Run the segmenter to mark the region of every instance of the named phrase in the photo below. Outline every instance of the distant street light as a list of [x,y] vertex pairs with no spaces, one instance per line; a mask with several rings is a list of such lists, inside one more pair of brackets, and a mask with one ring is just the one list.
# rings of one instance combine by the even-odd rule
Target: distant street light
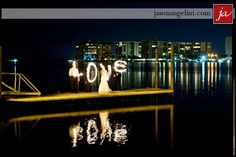
[[18,60],[17,59],[13,59],[14,67],[14,73],[16,73],[16,64]]
[[14,66],[14,73],[16,73],[16,63],[19,61],[15,58],[11,60],[8,61],[13,62]]

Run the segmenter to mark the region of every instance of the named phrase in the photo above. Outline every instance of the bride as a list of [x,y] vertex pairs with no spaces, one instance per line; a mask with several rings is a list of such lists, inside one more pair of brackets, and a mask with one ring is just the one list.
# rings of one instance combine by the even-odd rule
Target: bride
[[108,82],[109,78],[108,73],[104,66],[103,65],[99,65],[102,67],[100,71],[101,77],[101,79],[98,92],[100,93],[104,93],[111,92],[112,91],[109,86]]

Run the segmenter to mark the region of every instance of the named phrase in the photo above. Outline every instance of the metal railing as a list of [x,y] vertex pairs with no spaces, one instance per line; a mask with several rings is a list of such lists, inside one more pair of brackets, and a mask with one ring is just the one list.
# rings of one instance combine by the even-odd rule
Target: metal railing
[[[2,73],[2,80],[1,84],[2,86],[2,90],[1,94],[4,95],[41,95],[41,93],[25,75],[21,73]],[[22,82],[27,86],[29,90],[22,90]],[[4,77],[9,77],[8,81],[7,83],[4,79]],[[11,81],[9,81],[11,76],[15,78]],[[4,87],[6,88],[3,88]]]

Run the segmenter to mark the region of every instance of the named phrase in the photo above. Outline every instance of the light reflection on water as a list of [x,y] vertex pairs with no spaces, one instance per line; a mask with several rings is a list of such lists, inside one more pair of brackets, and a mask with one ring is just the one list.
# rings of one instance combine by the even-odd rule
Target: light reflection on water
[[[176,90],[184,90],[186,95],[187,94],[193,90],[195,96],[200,92],[206,88],[209,90],[219,87],[220,81],[224,81],[227,89],[231,82],[231,63],[206,62],[198,63],[175,62],[175,68],[174,79],[175,85],[179,88]],[[123,81],[122,88],[124,89],[143,88],[148,87],[155,88],[155,68],[154,63],[129,63],[130,68],[131,67],[132,71],[128,71],[122,74],[122,83]],[[159,62],[158,66],[159,68],[159,73],[158,75],[159,79],[158,86],[162,88],[169,88],[170,84],[170,79],[171,73],[170,68],[170,63],[163,62]],[[223,77],[224,80],[222,80],[222,74],[227,77]]]
[[[105,141],[109,143],[115,143],[118,145],[125,145],[129,141],[129,137],[132,136],[132,132],[140,132],[140,137],[136,136],[135,137],[131,137],[130,141],[139,141],[146,133],[139,130],[135,127],[124,124],[114,119],[110,121],[109,115],[114,116],[114,112],[115,113],[123,114],[121,113],[131,114],[125,112],[136,112],[137,113],[145,111],[145,112],[150,111],[148,114],[153,114],[153,121],[148,121],[153,123],[155,127],[153,136],[150,136],[154,139],[158,140],[158,119],[164,119],[159,117],[158,116],[159,111],[165,110],[169,111],[169,123],[167,120],[165,125],[171,125],[168,127],[170,131],[166,130],[164,131],[170,133],[169,137],[171,141],[170,142],[169,147],[171,146],[173,138],[173,123],[174,119],[173,115],[174,109],[173,105],[169,104],[170,105],[163,105],[141,106],[124,108],[107,110],[107,111],[98,112],[99,116],[99,119],[92,115],[87,119],[83,122],[82,122],[81,118],[77,118],[78,123],[72,124],[69,128],[69,132],[71,139],[72,147],[76,147],[79,149],[80,145],[83,143],[82,140],[86,141],[88,145],[102,145]],[[142,119],[137,118],[137,122],[142,128]],[[129,120],[124,121],[129,123]],[[126,115],[123,116],[126,117]]]
[[[104,140],[116,142],[118,144],[125,144],[128,140],[127,135],[128,137],[128,131],[127,126],[123,124],[118,122],[112,125],[108,118],[108,112],[101,112],[99,113],[100,121],[101,125],[100,123],[101,128],[99,130],[98,125],[99,125],[96,118],[91,118],[85,122],[84,123],[82,127],[80,121],[76,124],[78,125],[73,124],[69,129],[69,133],[71,138],[72,138],[72,147],[77,147],[80,140],[83,140],[83,137],[87,138],[86,139],[87,144],[97,144],[99,141],[97,140],[100,140],[100,144],[101,146],[103,144]],[[86,132],[85,134],[83,131],[84,129]]]
[[[65,113],[65,115],[58,113],[59,117],[53,119],[48,113],[48,116],[52,118],[46,118],[44,114],[35,116],[35,118],[32,116],[25,116],[21,122],[22,118],[14,118],[4,131],[12,134],[0,139],[5,143],[4,147],[6,150],[13,149],[11,150],[21,149],[22,153],[27,154],[27,149],[37,150],[40,148],[40,152],[45,152],[49,146],[51,153],[56,149],[58,154],[65,150],[57,150],[58,147],[63,146],[69,152],[90,150],[90,145],[98,148],[109,148],[108,145],[112,145],[114,149],[118,147],[123,148],[122,146],[127,146],[125,148],[142,147],[155,145],[158,135],[166,140],[164,143],[168,143],[168,149],[169,149],[173,139],[173,124],[174,120],[173,118],[174,108],[173,104],[160,105],[138,106],[131,107],[115,108],[104,110],[78,111],[77,114],[73,113]],[[37,120],[37,124],[33,126],[29,125],[35,121],[33,120]],[[14,126],[20,126],[15,129],[15,138],[14,135]],[[160,120],[166,124],[159,124]],[[8,144],[9,139],[14,139]],[[42,116],[42,120],[38,120],[41,116]],[[74,149],[69,149],[70,146]],[[166,132],[166,134],[162,133]]]

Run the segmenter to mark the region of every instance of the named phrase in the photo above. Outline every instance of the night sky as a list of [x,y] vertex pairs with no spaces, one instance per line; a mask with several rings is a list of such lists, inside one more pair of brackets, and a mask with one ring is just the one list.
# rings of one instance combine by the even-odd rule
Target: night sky
[[[225,36],[232,36],[232,25],[213,25],[212,20],[158,20],[152,19],[154,20],[1,20],[2,26],[3,26],[1,38],[4,56],[7,57],[14,57],[21,58],[25,57],[30,58],[68,59],[74,56],[76,51],[75,46],[77,42],[90,40],[93,41],[107,41],[105,42],[120,40],[147,40],[180,41],[209,41],[213,43],[213,49],[220,52],[224,51]],[[142,5],[132,6],[132,7],[153,8],[168,7],[172,8],[177,7],[181,8],[188,7],[196,8],[198,7],[207,8],[212,6],[212,4],[204,3],[198,3],[198,5],[184,4],[174,3],[170,5],[164,4],[154,5],[150,4]],[[120,5],[119,7],[131,7],[130,5]]]

